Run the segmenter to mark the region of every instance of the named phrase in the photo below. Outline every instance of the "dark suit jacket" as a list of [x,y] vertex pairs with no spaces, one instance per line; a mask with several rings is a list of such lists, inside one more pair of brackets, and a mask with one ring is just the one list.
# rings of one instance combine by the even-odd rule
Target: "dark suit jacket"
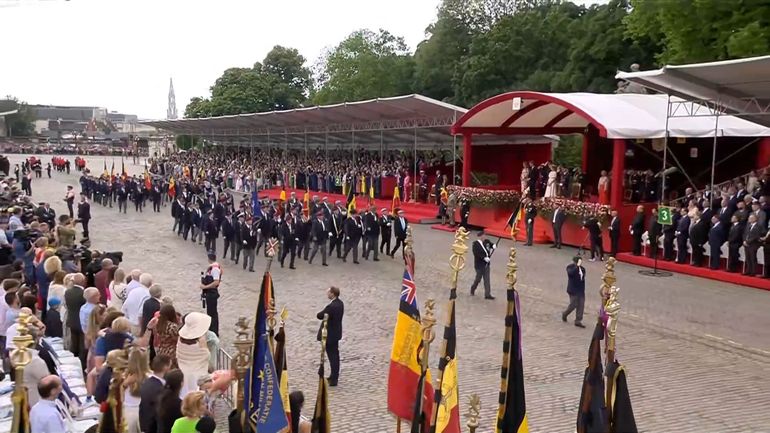
[[702,245],[707,242],[709,228],[706,221],[700,218],[698,221],[691,225],[690,230],[690,240],[693,245]]
[[360,219],[352,218],[348,218],[345,222],[345,227],[344,227],[347,238],[355,242],[361,239],[362,234],[363,230]]
[[327,221],[323,221],[323,225],[319,219],[314,219],[312,225],[312,237],[315,241],[319,243],[324,242],[328,239],[328,235],[330,228],[330,223]]
[[689,232],[690,220],[689,216],[684,216],[682,217],[681,217],[677,225],[677,231],[680,232],[680,236],[684,236],[684,239],[687,239],[689,236]]
[[146,331],[149,321],[153,318],[154,314],[160,310],[160,301],[154,298],[148,298],[144,303],[142,307],[142,321],[141,325],[142,333]]
[[[342,321],[344,313],[344,303],[339,298],[335,298],[320,312],[316,315],[319,320],[323,320],[325,314],[328,314],[327,329],[327,341],[331,341],[338,342],[342,337]],[[317,340],[321,341],[321,332],[323,328],[323,322],[318,329]]]
[[395,217],[393,220],[394,234],[397,239],[405,239],[406,237],[407,230],[409,226],[409,222],[404,217],[404,224],[403,228],[399,217]]
[[744,234],[744,241],[750,246],[758,246],[760,242],[760,239],[762,235],[762,228],[759,223],[755,223],[752,228],[751,224],[747,223]]
[[557,230],[560,230],[563,224],[566,219],[566,213],[563,209],[559,210],[557,209],[554,213],[554,215],[552,219],[554,228]]
[[363,218],[363,222],[365,229],[365,234],[368,236],[378,236],[380,233],[380,228],[378,222],[378,216],[374,213],[369,212],[365,214]]
[[157,377],[149,377],[141,384],[140,391],[139,419],[140,427],[142,432],[157,432],[157,403],[164,386]]
[[600,237],[601,235],[601,228],[598,222],[595,218],[591,218],[585,222],[584,227],[586,227],[590,234],[594,237]]
[[613,219],[610,220],[611,222],[609,226],[609,233],[611,238],[618,237],[620,236],[620,219],[619,217],[615,217],[613,222]]
[[727,239],[727,232],[724,225],[720,221],[709,230],[708,239],[710,246],[722,247],[721,246]]
[[735,224],[731,225],[728,234],[728,242],[731,244],[735,244],[739,245],[742,243],[743,235],[742,231],[742,227],[740,223]]
[[480,270],[484,268],[487,264],[484,258],[489,257],[491,253],[491,243],[488,241],[484,242],[483,247],[478,240],[473,242],[472,250],[474,257],[474,265],[475,269]]
[[[568,279],[567,293],[571,295],[584,295],[585,291],[585,268],[581,266],[579,268],[574,262],[566,267]],[[582,269],[582,279],[580,273],[580,272]]]
[[650,237],[652,244],[654,238],[658,238],[662,233],[662,226],[658,222],[656,215],[652,215],[649,220],[648,233]]
[[67,326],[72,329],[82,332],[79,316],[80,307],[85,304],[85,300],[83,297],[83,288],[79,286],[73,286],[72,288],[65,291],[65,304],[69,313],[67,316]]
[[641,236],[644,231],[644,213],[637,213],[634,218],[632,222],[631,228],[634,236]]

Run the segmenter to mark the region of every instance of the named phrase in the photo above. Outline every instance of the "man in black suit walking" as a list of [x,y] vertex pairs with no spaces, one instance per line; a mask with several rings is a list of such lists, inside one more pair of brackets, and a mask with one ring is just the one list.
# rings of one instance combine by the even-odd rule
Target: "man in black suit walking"
[[363,257],[368,260],[369,254],[373,252],[373,261],[379,261],[378,254],[378,240],[380,233],[380,227],[378,223],[378,217],[375,206],[371,206],[369,212],[365,214],[363,224],[365,231],[364,236],[366,237],[367,241],[364,246]]
[[475,279],[471,286],[470,291],[472,297],[475,293],[476,289],[483,277],[485,294],[485,299],[496,299],[491,295],[490,272],[490,268],[491,256],[496,246],[487,239],[483,231],[478,232],[478,239],[473,244],[472,250],[474,257],[474,266],[476,273]]
[[346,258],[352,249],[353,254],[353,263],[359,264],[358,255],[359,243],[361,239],[363,231],[362,224],[360,216],[355,209],[352,209],[349,216],[346,220],[344,229],[345,233],[345,251],[343,255],[343,262],[346,262]]
[[[342,337],[342,323],[344,312],[344,303],[339,299],[340,291],[337,287],[331,286],[327,291],[327,296],[330,301],[324,309],[316,315],[319,320],[323,320],[325,315],[328,315],[327,322],[327,330],[326,351],[329,361],[331,372],[328,381],[329,386],[337,386],[339,375],[340,366],[339,347],[339,342]],[[321,336],[323,325],[321,323],[317,336],[317,340],[321,342]]]
[[157,403],[165,385],[165,374],[169,371],[172,361],[167,355],[157,355],[153,360],[151,365],[152,373],[148,378],[144,380],[140,388],[139,421],[141,432],[153,432],[157,431]]
[[391,244],[391,238],[393,218],[389,214],[388,208],[382,208],[381,215],[378,220],[380,228],[381,238],[379,249],[380,253],[383,253],[383,247],[384,249],[384,253],[387,255],[390,250]]
[[762,236],[762,228],[757,221],[756,215],[752,214],[748,216],[748,222],[745,229],[744,236],[744,240],[743,244],[745,248],[745,253],[746,257],[745,262],[746,267],[744,275],[755,276],[756,274],[757,258],[757,252],[760,245],[760,240]]
[[611,217],[610,223],[608,228],[611,245],[610,257],[615,257],[618,251],[619,240],[620,236],[620,222],[617,210],[613,209],[610,213]]
[[562,227],[564,222],[566,218],[566,214],[561,205],[558,205],[554,212],[552,219],[552,223],[554,239],[554,243],[551,248],[561,249],[562,243]]
[[283,247],[281,252],[280,263],[283,269],[286,256],[290,254],[290,269],[296,269],[294,264],[296,253],[296,247],[298,240],[293,215],[289,214],[281,226],[281,236],[283,240]]
[[398,251],[399,247],[403,247],[403,243],[406,238],[407,233],[409,225],[408,221],[404,218],[404,211],[400,209],[397,209],[397,217],[393,220],[394,226],[394,232],[396,240],[395,246],[391,251],[389,255],[394,259],[395,252]]
[[309,260],[309,264],[311,264],[319,248],[321,249],[322,259],[322,266],[328,266],[327,261],[327,256],[326,245],[328,240],[331,235],[329,231],[329,224],[325,220],[324,213],[320,211],[316,213],[316,218],[313,222],[311,230],[311,236],[313,240],[313,248]]
[[562,319],[565,323],[569,315],[574,310],[576,313],[574,325],[578,327],[585,328],[582,322],[584,310],[585,294],[585,278],[586,274],[585,269],[582,265],[582,258],[576,255],[573,259],[573,263],[569,264],[566,268],[568,279],[567,291],[570,301],[568,307],[562,314]]
[[721,266],[720,260],[721,254],[721,247],[727,239],[727,233],[718,215],[714,215],[711,217],[712,225],[708,235],[708,241],[710,249],[710,254],[709,267],[713,270],[718,270]]
[[331,219],[329,226],[331,235],[330,238],[330,245],[328,253],[330,255],[333,253],[336,247],[337,253],[337,258],[342,258],[342,242],[344,234],[343,220],[339,208],[335,207],[332,212]]
[[632,252],[634,256],[640,256],[642,253],[642,235],[644,231],[644,207],[640,205],[641,206],[637,206],[636,213],[629,229],[632,236],[633,242],[633,248]]

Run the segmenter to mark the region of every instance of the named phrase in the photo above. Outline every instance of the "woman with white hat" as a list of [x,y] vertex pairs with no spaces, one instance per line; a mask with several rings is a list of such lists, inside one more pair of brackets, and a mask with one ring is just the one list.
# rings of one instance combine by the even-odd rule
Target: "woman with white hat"
[[197,312],[192,312],[185,316],[183,325],[179,331],[179,340],[177,344],[176,356],[179,369],[184,373],[184,383],[179,397],[183,398],[188,393],[198,389],[198,378],[209,373],[209,352],[205,337],[211,322],[211,317],[203,313]]

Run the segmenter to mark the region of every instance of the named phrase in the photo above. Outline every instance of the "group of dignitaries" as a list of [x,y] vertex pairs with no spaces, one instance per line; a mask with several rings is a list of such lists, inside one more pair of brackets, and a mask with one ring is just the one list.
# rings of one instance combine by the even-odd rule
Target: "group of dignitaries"
[[[703,196],[693,197],[685,207],[672,207],[672,225],[662,225],[658,223],[658,210],[654,208],[645,225],[644,207],[639,206],[635,217],[629,229],[634,240],[633,251],[634,255],[642,255],[642,235],[646,229],[650,242],[651,257],[658,255],[658,240],[663,236],[663,259],[683,264],[687,263],[699,267],[704,265],[706,245],[709,249],[709,267],[716,270],[721,268],[722,246],[727,243],[728,253],[726,270],[730,272],[741,272],[745,275],[755,276],[758,272],[757,254],[761,247],[766,261],[770,258],[770,228],[768,224],[768,214],[770,210],[770,203],[763,197],[755,198],[740,184],[712,198]],[[762,276],[770,279],[770,266],[764,266]],[[740,248],[744,247],[744,268],[740,266]],[[610,227],[619,226],[615,218],[611,222]],[[688,263],[688,242],[691,250]]]
[[[251,198],[245,195],[236,208],[232,195],[226,191],[219,191],[196,193],[185,186],[177,194],[171,206],[171,214],[174,220],[172,230],[185,240],[204,245],[206,251],[216,253],[218,238],[223,237],[223,249],[221,257],[230,259],[237,265],[240,261],[244,270],[254,271],[254,263],[257,253],[267,255],[273,238],[277,241],[276,254],[282,268],[288,256],[290,269],[295,269],[295,258],[300,257],[312,264],[320,250],[322,266],[328,266],[327,257],[333,255],[345,262],[351,254],[353,263],[358,264],[359,248],[363,258],[378,261],[380,252],[393,257],[406,239],[408,223],[402,210],[396,208],[394,217],[386,207],[378,211],[373,205],[362,209],[348,208],[340,201],[330,204],[327,197],[320,199],[316,195],[305,204],[292,193],[287,201],[273,201],[266,198],[258,199],[255,192]],[[391,249],[391,239],[395,234],[395,243]]]

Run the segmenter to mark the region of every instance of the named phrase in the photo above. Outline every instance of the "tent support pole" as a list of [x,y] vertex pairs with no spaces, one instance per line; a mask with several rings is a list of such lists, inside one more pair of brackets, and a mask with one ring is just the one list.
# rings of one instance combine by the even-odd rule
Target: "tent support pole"
[[412,185],[413,183],[413,191],[414,201],[417,201],[418,197],[417,190],[418,185],[417,176],[417,129],[415,126],[414,131],[414,173],[413,180]]
[[714,134],[712,148],[712,160],[711,169],[710,186],[709,190],[710,192],[709,200],[713,201],[714,194],[715,172],[716,160],[716,156],[718,137],[719,116],[720,110],[719,96],[716,101],[715,110],[715,115]]
[[663,155],[663,162],[661,185],[661,191],[659,199],[659,204],[668,203],[665,201],[666,181],[666,176],[665,172],[667,168],[668,145],[669,135],[670,104],[671,95],[667,95],[667,108],[665,124],[664,144]]

